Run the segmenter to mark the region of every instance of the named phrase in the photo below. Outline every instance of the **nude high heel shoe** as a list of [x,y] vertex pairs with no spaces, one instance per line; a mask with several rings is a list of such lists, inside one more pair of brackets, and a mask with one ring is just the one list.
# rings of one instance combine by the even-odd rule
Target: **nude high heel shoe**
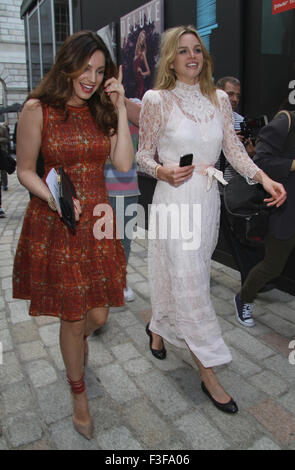
[[[92,420],[87,424],[82,424],[78,422],[77,421],[73,415],[72,419],[74,428],[84,437],[89,440],[91,440],[93,436],[93,424]],[[83,375],[80,380],[76,381],[71,380],[67,375],[67,381],[69,384],[71,388],[72,397],[73,403],[73,408],[74,406],[74,395],[80,394],[84,392],[85,391],[84,372]]]

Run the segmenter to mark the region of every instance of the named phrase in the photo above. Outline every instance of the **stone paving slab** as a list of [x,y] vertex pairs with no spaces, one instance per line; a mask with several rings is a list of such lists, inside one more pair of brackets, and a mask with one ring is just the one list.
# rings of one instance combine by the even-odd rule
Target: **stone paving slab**
[[86,369],[86,382],[90,410],[94,423],[94,438],[89,442],[74,430],[71,419],[72,409],[71,399],[59,346],[59,320],[53,317],[32,317],[28,315],[29,302],[13,299],[11,287],[13,258],[22,224],[22,219],[28,200],[28,193],[19,184],[14,174],[9,179],[9,190],[3,194],[3,206],[7,217],[0,220],[0,345],[0,450],[47,450],[51,449],[72,450],[204,450],[222,450],[229,449],[266,450],[295,449],[295,366],[289,362],[290,341],[295,338],[295,298],[276,289],[259,296],[255,308],[256,327],[247,329],[237,323],[234,313],[233,297],[239,287],[240,275],[232,269],[213,261],[211,270],[212,298],[224,337],[232,353],[233,361],[229,364],[215,369],[219,380],[239,404],[239,414],[229,416],[217,410],[201,390],[199,373],[189,351],[166,344],[167,360],[159,361],[151,355],[145,327],[151,316],[147,264],[147,238],[133,240],[128,273],[128,283],[135,293],[135,300],[124,307],[111,309],[108,324],[89,338],[89,363]]
[[224,438],[220,431],[208,421],[208,420],[201,412],[195,411],[184,415],[176,421],[176,425],[184,434],[187,440],[192,445],[193,449],[200,450],[206,448],[206,450],[224,450],[228,448],[230,444]]
[[295,444],[295,416],[287,411],[277,403],[269,399],[264,402],[250,408],[249,411],[272,435],[273,437],[284,445]]

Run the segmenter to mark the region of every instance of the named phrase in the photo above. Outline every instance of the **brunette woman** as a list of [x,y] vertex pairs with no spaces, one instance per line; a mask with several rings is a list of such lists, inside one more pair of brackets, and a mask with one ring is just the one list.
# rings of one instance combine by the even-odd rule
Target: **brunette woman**
[[[99,239],[94,236],[93,228],[97,219],[94,209],[99,204],[109,204],[104,179],[104,164],[108,154],[115,167],[121,171],[128,171],[132,165],[133,151],[124,99],[121,68],[118,75],[107,48],[99,36],[89,31],[82,31],[68,37],[58,52],[55,63],[37,88],[30,94],[19,119],[17,134],[17,168],[20,182],[34,195],[27,208],[15,258],[13,284],[15,298],[30,299],[30,316],[49,315],[60,318],[60,346],[73,396],[73,422],[75,429],[88,439],[92,438],[93,424],[89,411],[84,379],[84,367],[88,353],[87,336],[107,321],[109,307],[124,305],[124,294],[126,267],[124,251],[120,241],[116,237]],[[76,222],[76,233],[72,233],[60,219],[56,206],[45,180],[49,170],[62,166],[76,187],[77,197],[74,202]],[[40,149],[45,163],[45,175],[41,180],[36,171],[36,161]]]

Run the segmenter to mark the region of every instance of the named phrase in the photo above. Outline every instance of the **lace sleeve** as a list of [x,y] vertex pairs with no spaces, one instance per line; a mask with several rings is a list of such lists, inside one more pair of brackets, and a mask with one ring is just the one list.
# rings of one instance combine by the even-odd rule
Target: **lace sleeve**
[[162,101],[159,92],[152,90],[148,90],[145,94],[142,101],[142,106],[140,115],[139,130],[139,138],[138,151],[136,155],[137,162],[141,171],[155,178],[155,170],[158,164],[155,160],[156,149],[157,147],[158,138],[162,124]]
[[238,138],[234,129],[233,113],[229,99],[226,93],[218,89],[218,97],[220,102],[223,119],[223,140],[222,145],[224,154],[231,165],[236,171],[246,178],[252,179],[259,169],[254,163],[248,155],[243,145]]

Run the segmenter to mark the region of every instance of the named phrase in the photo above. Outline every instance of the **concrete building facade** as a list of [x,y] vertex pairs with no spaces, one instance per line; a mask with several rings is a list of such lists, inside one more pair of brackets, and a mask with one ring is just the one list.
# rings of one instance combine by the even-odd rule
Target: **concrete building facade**
[[[25,46],[24,22],[20,17],[20,7],[23,0],[0,0],[0,106],[7,106],[16,102],[22,104],[28,94],[27,75],[27,70]],[[0,120],[7,120],[12,126],[18,116],[14,113],[10,113],[6,115],[0,115]]]

